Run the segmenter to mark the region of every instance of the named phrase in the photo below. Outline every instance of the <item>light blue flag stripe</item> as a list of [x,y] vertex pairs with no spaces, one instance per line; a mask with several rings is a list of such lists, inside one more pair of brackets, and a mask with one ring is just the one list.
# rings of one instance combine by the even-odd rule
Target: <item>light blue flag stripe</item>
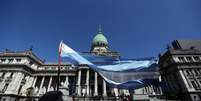
[[[157,71],[157,61],[154,60],[156,59],[150,58],[152,59],[133,60],[116,60],[110,59],[107,57],[88,56],[87,59],[82,56],[72,49],[65,44],[61,42],[62,45],[59,45],[62,47],[60,47],[62,51],[61,54],[62,57],[66,57],[76,61],[79,64],[85,64],[89,65],[89,67],[101,75],[103,78],[110,86],[115,87],[121,88],[134,89],[142,87],[147,83],[156,82],[159,75]],[[98,60],[100,64],[102,62],[103,64],[101,66],[101,64],[96,65],[91,62],[98,63],[97,60]],[[109,60],[109,63],[110,64],[104,64],[103,61],[104,62],[108,63]],[[92,62],[88,61],[91,60],[92,60]],[[141,72],[140,74],[137,72]]]

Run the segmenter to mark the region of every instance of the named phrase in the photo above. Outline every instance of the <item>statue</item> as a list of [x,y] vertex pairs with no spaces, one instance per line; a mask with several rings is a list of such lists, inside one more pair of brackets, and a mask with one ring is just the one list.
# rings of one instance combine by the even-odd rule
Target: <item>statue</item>
[[32,87],[30,87],[26,89],[26,96],[33,96],[34,92],[34,88]]
[[51,86],[49,91],[54,91],[54,88]]
[[85,96],[86,94],[86,89],[84,87],[82,90],[82,95]]
[[27,97],[26,101],[32,101],[33,98],[30,97],[33,96],[34,90],[34,88],[32,87],[30,87],[26,89],[26,97]]
[[64,87],[64,82],[61,82],[61,86]]
[[41,93],[39,94],[45,94],[46,93],[46,89],[44,85],[41,89]]
[[36,87],[34,91],[34,95],[37,95],[38,93],[38,87]]
[[62,82],[61,83],[61,87],[68,88],[68,85],[66,83]]

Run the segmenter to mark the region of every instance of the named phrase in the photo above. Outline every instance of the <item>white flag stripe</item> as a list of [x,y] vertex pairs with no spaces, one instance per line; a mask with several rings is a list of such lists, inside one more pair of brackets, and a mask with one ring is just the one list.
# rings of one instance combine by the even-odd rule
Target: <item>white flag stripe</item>
[[60,44],[61,48],[60,46],[61,52],[61,57],[69,57],[74,59],[75,60],[80,64],[85,64],[92,65],[92,63],[88,61],[88,60],[84,58],[76,52],[61,41],[61,46]]

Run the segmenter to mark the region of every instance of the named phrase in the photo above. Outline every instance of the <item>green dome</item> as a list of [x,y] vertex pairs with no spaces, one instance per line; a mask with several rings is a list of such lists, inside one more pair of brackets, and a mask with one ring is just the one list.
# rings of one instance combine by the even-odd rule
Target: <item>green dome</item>
[[108,42],[105,36],[100,32],[94,37],[93,42],[93,44],[106,44],[107,46]]

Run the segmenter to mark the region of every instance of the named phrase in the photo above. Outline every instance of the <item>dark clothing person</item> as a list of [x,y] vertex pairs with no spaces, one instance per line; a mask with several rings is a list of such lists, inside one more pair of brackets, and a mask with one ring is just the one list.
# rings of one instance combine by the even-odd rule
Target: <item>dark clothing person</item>
[[41,97],[39,100],[40,101],[63,101],[62,96],[63,95],[61,91],[50,91],[46,93],[42,96]]

